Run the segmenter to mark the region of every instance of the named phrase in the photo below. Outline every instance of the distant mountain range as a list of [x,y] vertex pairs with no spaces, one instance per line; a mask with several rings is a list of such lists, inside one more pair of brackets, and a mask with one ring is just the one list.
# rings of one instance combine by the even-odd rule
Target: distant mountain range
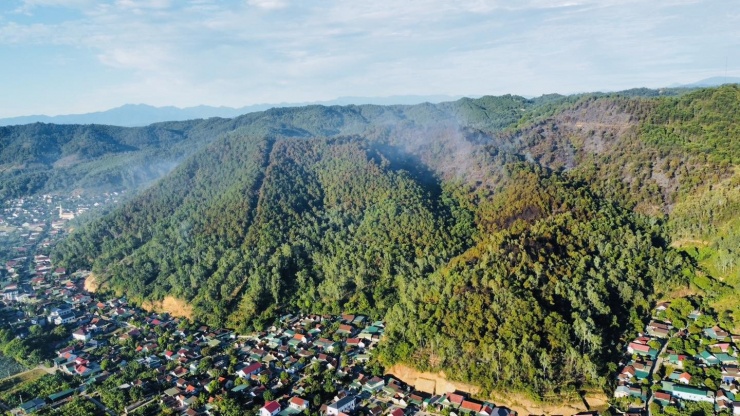
[[104,111],[81,114],[75,114],[54,116],[40,115],[21,116],[8,118],[0,118],[0,126],[31,124],[38,122],[60,124],[99,124],[130,127],[144,126],[154,123],[168,121],[180,121],[196,119],[205,119],[214,117],[233,118],[244,114],[261,111],[277,107],[297,107],[314,104],[331,105],[369,104],[384,105],[412,105],[426,102],[433,103],[456,100],[461,96],[431,95],[420,96],[414,95],[375,97],[341,97],[333,100],[318,102],[294,103],[259,104],[235,108],[222,106],[218,107],[201,105],[193,107],[181,108],[172,106],[158,107],[142,104],[128,104]]
[[[182,108],[171,106],[159,107],[143,104],[129,104],[103,111],[89,113],[52,116],[42,115],[34,115],[5,118],[0,118],[0,126],[23,125],[37,122],[59,124],[97,124],[128,127],[138,127],[166,121],[180,121],[218,117],[223,118],[231,118],[250,113],[281,107],[298,107],[317,104],[326,106],[339,105],[361,105],[365,104],[386,105],[413,105],[423,103],[437,103],[457,100],[463,96],[435,95],[399,95],[384,97],[341,97],[333,100],[297,103],[279,103],[250,105],[237,108],[221,106],[217,107],[204,105]],[[740,77],[728,77],[719,76],[704,79],[690,84],[673,84],[668,88],[699,88],[719,86],[725,84],[740,83]]]
[[727,84],[736,84],[740,83],[740,77],[733,77],[717,76],[704,79],[693,83],[687,84],[674,84],[669,87],[688,88],[694,88],[713,87],[722,85]]

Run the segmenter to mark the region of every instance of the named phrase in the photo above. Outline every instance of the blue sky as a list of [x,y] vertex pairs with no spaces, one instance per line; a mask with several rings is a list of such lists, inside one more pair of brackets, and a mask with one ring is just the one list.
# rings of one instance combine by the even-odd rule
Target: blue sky
[[203,104],[237,106],[260,103],[320,101],[343,96],[528,94],[533,95],[623,89],[640,86],[657,87],[724,75],[727,60],[727,76],[740,76],[740,10],[733,1],[667,0],[501,0],[486,1],[408,0],[339,1],[277,0],[1,0],[0,5],[0,117],[35,114],[55,115],[103,110],[127,103],[186,106]]

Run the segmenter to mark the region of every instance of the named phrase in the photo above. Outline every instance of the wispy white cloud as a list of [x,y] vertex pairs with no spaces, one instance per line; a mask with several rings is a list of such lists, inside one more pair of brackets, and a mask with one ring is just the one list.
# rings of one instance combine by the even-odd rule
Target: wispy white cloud
[[86,7],[93,3],[91,0],[23,0],[16,11],[23,12],[30,12],[37,8],[46,7],[80,8],[82,7]]
[[262,9],[271,10],[276,10],[285,8],[289,5],[287,0],[247,0],[247,3],[251,6],[257,7]]
[[[650,85],[665,81],[666,70],[679,82],[713,68],[701,62],[738,45],[740,22],[737,12],[710,0],[553,0],[477,0],[454,2],[439,0],[399,1],[395,0],[310,2],[282,0],[177,0],[22,0],[0,17],[0,44],[33,51],[51,47],[72,49],[99,63],[80,67],[98,81],[83,98],[88,102],[114,105],[129,101],[179,105],[212,104],[242,105],[255,102],[298,101],[333,98],[342,95],[378,95],[439,93],[462,94],[563,92],[630,87],[641,81]],[[53,8],[73,9],[68,18],[45,19],[44,12]],[[63,84],[49,87],[67,95]],[[711,22],[709,26],[691,25],[698,21]]]
[[41,7],[47,7],[51,6],[56,7],[76,7],[82,5],[86,3],[91,3],[87,0],[23,0],[20,7],[30,8]]

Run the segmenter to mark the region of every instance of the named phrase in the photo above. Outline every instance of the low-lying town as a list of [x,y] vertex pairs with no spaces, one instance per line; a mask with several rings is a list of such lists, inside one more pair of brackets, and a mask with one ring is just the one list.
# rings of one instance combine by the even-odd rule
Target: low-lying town
[[[399,416],[420,413],[448,413],[484,416],[508,416],[516,413],[493,403],[475,400],[462,392],[453,391],[435,395],[420,392],[384,372],[372,355],[384,332],[384,322],[357,315],[326,316],[286,313],[264,332],[240,335],[229,329],[209,327],[165,314],[149,312],[134,306],[122,297],[106,297],[85,291],[86,271],[70,271],[53,266],[47,252],[64,231],[66,222],[82,211],[68,201],[70,212],[58,207],[52,197],[11,201],[1,217],[8,237],[18,241],[2,254],[0,321],[0,351],[32,368],[26,372],[0,381],[0,409],[14,415],[36,414],[174,414],[197,415],[215,414],[292,415],[386,415]],[[95,204],[90,199],[79,205]]]
[[79,395],[97,400],[105,411],[128,414],[158,414],[164,410],[176,414],[208,414],[219,405],[219,398],[228,396],[239,409],[258,411],[261,416],[290,415],[303,412],[335,415],[356,413],[401,415],[422,410],[455,409],[484,416],[506,416],[511,413],[490,403],[477,402],[459,393],[431,396],[415,391],[401,381],[377,371],[371,363],[371,352],[383,335],[384,322],[372,322],[363,316],[285,315],[266,331],[242,336],[229,330],[196,325],[164,314],[149,313],[129,305],[123,297],[101,302],[80,288],[86,273],[77,273],[70,276],[51,276],[59,284],[49,284],[46,292],[60,294],[42,302],[44,314],[35,316],[17,314],[12,328],[21,338],[30,337],[33,332],[48,331],[54,327],[63,327],[72,334],[56,347],[50,367],[59,372],[59,380],[66,387],[45,396],[20,397],[21,403],[12,402],[14,414],[27,414],[49,407],[59,407]]
[[704,314],[687,299],[680,299],[673,302],[660,302],[653,311],[653,317],[640,335],[628,343],[625,359],[621,364],[614,393],[617,404],[625,411],[640,413],[646,411],[652,414],[728,414],[740,415],[740,372],[737,347],[740,337],[723,330],[715,319]]

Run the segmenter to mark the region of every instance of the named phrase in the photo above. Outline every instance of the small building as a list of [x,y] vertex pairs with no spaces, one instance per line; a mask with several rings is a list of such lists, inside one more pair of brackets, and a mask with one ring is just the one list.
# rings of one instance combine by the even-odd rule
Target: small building
[[325,338],[320,338],[314,342],[314,346],[318,347],[328,352],[330,352],[334,351],[339,344],[333,341],[329,340]]
[[614,397],[616,398],[620,398],[629,397],[630,393],[630,390],[628,385],[620,385],[615,389],[614,393]]
[[676,353],[672,354],[669,354],[668,361],[670,364],[679,368],[683,368],[683,364],[689,357],[685,355],[679,354],[674,354]]
[[642,344],[635,342],[630,342],[628,346],[627,350],[629,354],[636,354],[645,357],[649,357],[654,360],[657,357],[658,351],[652,348],[646,344]]
[[371,379],[365,383],[365,384],[362,389],[371,393],[374,393],[379,391],[382,390],[385,385],[385,381],[381,378],[376,376]]
[[467,413],[471,413],[473,414],[480,413],[483,408],[483,404],[475,402],[468,400],[464,400],[461,405],[460,408],[461,411]]
[[724,366],[722,369],[722,382],[727,384],[731,384],[736,381],[740,380],[740,368],[733,366]]
[[652,361],[647,361],[643,363],[641,362],[633,362],[632,365],[635,371],[635,376],[638,380],[642,380],[648,378],[653,370],[654,362]]
[[688,318],[694,321],[696,321],[699,317],[703,315],[703,313],[702,312],[698,310],[695,310],[690,313],[689,312]]
[[723,352],[724,353],[720,353],[714,354],[715,358],[719,361],[720,364],[725,365],[735,365],[739,364],[737,358],[733,356]]
[[678,381],[683,384],[687,385],[691,383],[690,382],[692,377],[688,372],[683,372],[685,373],[680,374],[678,378]]
[[302,398],[295,396],[290,399],[288,404],[289,408],[295,410],[293,411],[301,412],[307,409],[309,405],[308,401]]
[[717,326],[710,328],[705,328],[703,331],[704,335],[708,338],[715,340],[723,340],[728,337],[729,337],[729,333],[723,330]]
[[275,401],[268,401],[263,407],[259,409],[260,416],[274,416],[281,412],[281,407],[279,403]]
[[263,366],[259,363],[253,363],[249,365],[246,365],[235,372],[240,378],[248,378],[255,374],[259,373]]
[[356,400],[355,396],[347,396],[327,406],[327,410],[326,412],[327,416],[337,416],[341,413],[348,413],[355,409],[356,405]]
[[670,302],[661,302],[656,305],[655,310],[657,312],[663,312],[668,309],[669,305],[670,307]]
[[46,402],[40,398],[36,398],[34,399],[23,403],[11,412],[15,414],[25,415],[30,414],[42,409],[46,406]]
[[75,317],[74,312],[67,308],[54,308],[51,312],[48,317],[48,321],[52,322],[56,325],[60,325],[68,323],[74,321]]
[[494,407],[491,412],[491,416],[510,416],[513,414],[515,415],[516,413],[509,409],[504,407]]
[[700,361],[706,365],[710,366],[717,365],[719,364],[719,360],[714,355],[709,352],[705,350],[704,349],[697,357]]
[[653,394],[653,400],[657,402],[662,406],[664,406],[668,405],[672,402],[672,398],[670,394],[665,392],[658,391]]
[[688,386],[678,385],[674,385],[672,395],[677,398],[692,401],[698,401],[703,402],[714,403],[715,399],[715,395],[714,392],[704,389]]
[[342,324],[335,333],[339,335],[343,335],[347,336],[351,335],[354,331],[356,329],[350,325]]
[[74,339],[86,342],[90,340],[91,339],[91,335],[89,331],[88,332],[85,328],[81,328],[75,331],[74,331],[72,335]]
[[728,410],[735,398],[735,395],[729,391],[727,392],[721,389],[716,392],[715,400],[716,398],[716,407],[721,411]]
[[645,390],[641,387],[636,385],[633,385],[629,387],[629,396],[632,397],[638,398],[643,402],[647,400],[647,395]]
[[69,397],[73,396],[76,390],[74,389],[69,389],[62,391],[48,396],[48,400],[53,403],[63,400]]
[[668,338],[670,335],[671,326],[667,324],[655,321],[651,321],[646,328],[648,335],[660,338]]

